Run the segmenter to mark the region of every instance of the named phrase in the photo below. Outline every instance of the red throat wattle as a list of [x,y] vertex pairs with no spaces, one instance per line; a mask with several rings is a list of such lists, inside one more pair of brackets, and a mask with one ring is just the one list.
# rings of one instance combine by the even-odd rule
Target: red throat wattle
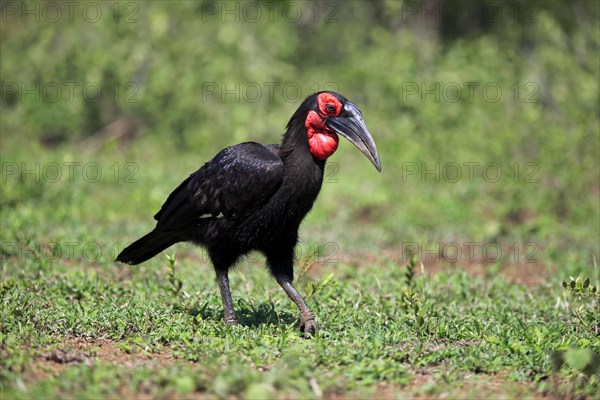
[[305,122],[305,126],[307,130],[309,149],[312,156],[319,160],[325,160],[337,150],[339,139],[337,135],[326,127],[320,117],[316,112],[311,110],[308,114]]

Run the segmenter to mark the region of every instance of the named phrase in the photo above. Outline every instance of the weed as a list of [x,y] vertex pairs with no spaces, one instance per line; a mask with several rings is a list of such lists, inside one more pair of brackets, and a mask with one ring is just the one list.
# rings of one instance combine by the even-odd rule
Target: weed
[[171,285],[171,290],[176,297],[181,290],[183,285],[183,281],[178,277],[176,269],[176,258],[175,253],[171,254],[166,254],[167,262],[168,263],[166,267],[168,274],[168,280]]

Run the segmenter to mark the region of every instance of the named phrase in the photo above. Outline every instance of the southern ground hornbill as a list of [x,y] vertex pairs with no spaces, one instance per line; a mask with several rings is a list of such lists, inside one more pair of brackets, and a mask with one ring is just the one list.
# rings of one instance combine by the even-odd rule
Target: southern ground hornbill
[[312,207],[321,188],[326,160],[338,147],[338,134],[348,139],[381,171],[381,164],[376,146],[363,120],[361,112],[356,105],[335,92],[319,92],[307,98],[290,119],[280,145],[262,145],[251,141],[225,148],[179,185],[170,195],[154,218],[158,221],[154,230],[124,249],[117,257],[117,261],[133,264],[138,264],[149,259],[177,242],[189,241],[206,247],[215,270],[224,308],[224,321],[231,324],[237,323],[229,286],[228,271],[241,256],[255,249],[265,255],[271,273],[301,312],[301,328],[307,337],[316,330],[315,317],[292,284],[294,249],[297,243],[299,226]]

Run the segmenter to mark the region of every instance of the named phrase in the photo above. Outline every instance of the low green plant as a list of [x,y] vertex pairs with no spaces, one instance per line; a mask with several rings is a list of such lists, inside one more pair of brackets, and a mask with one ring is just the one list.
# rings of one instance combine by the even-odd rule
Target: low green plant
[[590,278],[588,277],[584,279],[580,276],[574,279],[571,275],[569,282],[563,281],[562,286],[573,295],[576,296],[579,300],[586,299],[596,299],[600,298],[600,293],[597,287],[590,284]]
[[166,253],[167,265],[166,267],[168,275],[168,281],[171,285],[171,290],[176,297],[179,294],[183,286],[183,281],[179,277],[177,273],[177,265],[176,257],[175,253]]

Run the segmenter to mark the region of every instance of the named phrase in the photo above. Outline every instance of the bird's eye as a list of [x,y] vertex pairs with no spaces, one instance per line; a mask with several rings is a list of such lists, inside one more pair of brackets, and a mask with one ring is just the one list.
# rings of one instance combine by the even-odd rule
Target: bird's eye
[[317,100],[318,108],[318,112],[323,116],[335,116],[339,114],[342,109],[342,105],[339,100],[332,94],[327,92],[323,92],[318,95]]

